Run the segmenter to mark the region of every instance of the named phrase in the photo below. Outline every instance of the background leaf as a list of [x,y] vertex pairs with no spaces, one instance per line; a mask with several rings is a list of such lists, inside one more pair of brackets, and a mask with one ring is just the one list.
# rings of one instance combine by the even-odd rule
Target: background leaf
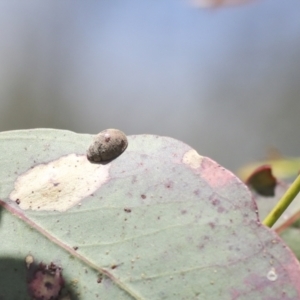
[[298,219],[294,224],[285,230],[281,233],[281,236],[297,256],[298,260],[300,260],[300,220]]
[[267,165],[271,167],[273,175],[278,179],[287,180],[294,180],[299,173],[300,169],[300,157],[286,157],[284,158],[280,158],[272,159],[248,164],[240,168],[237,172],[238,177],[245,181],[246,181],[249,176],[258,168],[262,166]]
[[275,195],[275,189],[277,182],[276,178],[273,176],[271,167],[269,166],[261,166],[252,173],[246,181],[246,184],[254,190],[258,194],[263,196],[270,197]]
[[170,138],[146,135],[128,137],[128,149],[119,157],[109,164],[93,165],[86,164],[85,152],[92,139],[91,135],[83,135],[65,131],[40,129],[25,131],[5,132],[0,135],[1,161],[0,177],[2,182],[0,193],[2,209],[0,235],[3,242],[0,246],[0,259],[12,268],[2,269],[0,277],[1,295],[5,299],[31,299],[27,294],[27,279],[32,267],[26,265],[25,259],[29,254],[34,257],[35,265],[52,263],[62,267],[62,274],[66,284],[64,295],[75,299],[212,299],[300,299],[300,270],[298,261],[275,232],[261,225],[258,219],[255,204],[246,186],[232,174],[208,158],[202,157],[187,145]]

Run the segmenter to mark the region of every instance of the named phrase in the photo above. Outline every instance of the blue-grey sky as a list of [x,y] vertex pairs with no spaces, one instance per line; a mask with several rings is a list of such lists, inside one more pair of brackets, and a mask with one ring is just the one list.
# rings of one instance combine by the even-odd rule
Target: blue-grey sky
[[196,9],[183,0],[159,0],[61,1],[7,1],[0,2],[0,130],[8,130],[37,127],[54,127],[80,132],[95,133],[109,127],[119,128],[128,134],[150,133],[170,136],[181,140],[196,148],[199,153],[209,156],[229,168],[234,169],[243,163],[263,157],[268,147],[274,146],[287,155],[299,155],[300,67],[300,2],[295,0],[286,1],[278,0],[254,1],[246,5],[208,10]]

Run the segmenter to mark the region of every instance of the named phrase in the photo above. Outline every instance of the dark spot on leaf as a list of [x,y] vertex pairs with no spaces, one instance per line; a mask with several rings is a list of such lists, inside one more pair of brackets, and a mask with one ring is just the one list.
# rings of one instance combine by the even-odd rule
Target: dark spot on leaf
[[187,213],[187,211],[185,210],[181,210],[181,214],[183,214],[183,215]]
[[97,283],[101,283],[103,279],[103,275],[101,274],[99,274],[97,279]]
[[141,197],[142,199],[146,199],[146,195],[142,194]]
[[165,185],[166,188],[169,189],[173,187],[173,182],[172,181],[168,181]]
[[45,287],[49,290],[53,288],[53,284],[50,282],[45,282]]
[[116,269],[117,267],[117,265],[113,265],[112,264],[111,269]]
[[220,204],[220,200],[218,199],[213,199],[212,202],[213,205],[216,206]]
[[75,251],[78,250],[78,246],[73,246],[73,248]]
[[215,228],[215,224],[212,222],[210,222],[209,225],[213,230]]
[[128,208],[124,208],[124,211],[128,213],[132,212],[130,211],[132,210]]
[[32,271],[30,271],[28,285],[28,289],[29,293],[34,299],[39,300],[54,300],[58,298],[62,289],[64,285],[64,281],[62,275],[62,269],[55,264],[51,263],[47,265],[40,263],[39,265],[34,267]]
[[20,199],[16,199],[16,203],[19,205],[21,203]]
[[196,189],[193,193],[198,196],[200,195],[200,192],[198,188],[197,191]]
[[198,245],[198,249],[201,250],[204,248],[204,244],[203,243]]

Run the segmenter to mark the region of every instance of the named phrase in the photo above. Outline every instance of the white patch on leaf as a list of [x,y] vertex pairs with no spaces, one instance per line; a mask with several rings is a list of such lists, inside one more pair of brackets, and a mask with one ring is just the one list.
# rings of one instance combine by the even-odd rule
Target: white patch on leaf
[[48,163],[38,165],[18,177],[15,183],[14,189],[10,195],[10,199],[17,202],[22,210],[29,210],[65,211],[78,203],[101,187],[109,178],[109,172],[110,164],[103,165],[99,164],[93,164],[88,161],[85,155],[70,154]]
[[187,151],[184,155],[182,160],[184,164],[185,164],[194,169],[200,168],[203,158],[201,155],[200,156],[196,150],[192,149],[192,150]]

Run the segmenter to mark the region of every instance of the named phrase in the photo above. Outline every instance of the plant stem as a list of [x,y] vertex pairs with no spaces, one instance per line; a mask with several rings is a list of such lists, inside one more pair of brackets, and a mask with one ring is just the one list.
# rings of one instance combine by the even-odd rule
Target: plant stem
[[300,191],[300,175],[298,175],[294,182],[291,185],[276,205],[264,220],[263,224],[271,228],[274,224],[291,203]]

